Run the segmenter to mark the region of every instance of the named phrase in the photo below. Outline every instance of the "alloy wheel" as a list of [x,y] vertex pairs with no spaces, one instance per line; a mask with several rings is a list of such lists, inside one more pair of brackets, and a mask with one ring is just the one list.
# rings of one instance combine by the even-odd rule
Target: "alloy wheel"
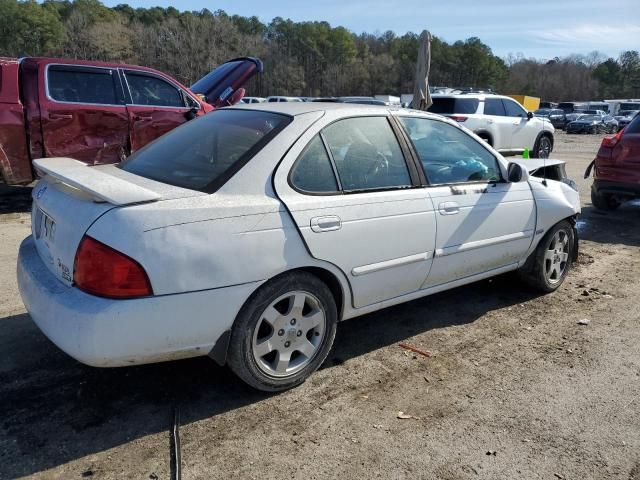
[[561,281],[567,268],[569,253],[569,234],[564,230],[558,230],[551,239],[545,251],[543,268],[545,277],[550,284],[556,284]]
[[545,136],[540,138],[539,142],[538,151],[538,158],[548,158],[551,152],[551,143],[549,139]]
[[318,352],[322,343],[326,328],[326,315],[321,303],[315,296],[308,292],[302,291],[292,291],[278,297],[263,311],[256,325],[253,335],[251,348],[254,359],[259,369],[264,373],[273,377],[286,377],[296,374],[311,362]]

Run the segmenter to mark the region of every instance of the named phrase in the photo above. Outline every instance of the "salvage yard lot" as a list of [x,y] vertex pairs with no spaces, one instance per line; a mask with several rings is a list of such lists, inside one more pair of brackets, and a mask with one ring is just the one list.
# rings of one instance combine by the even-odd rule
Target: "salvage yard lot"
[[[276,478],[575,479],[640,479],[640,205],[629,204],[606,216],[593,210],[589,201],[589,184],[581,175],[599,147],[601,136],[571,136],[557,131],[554,158],[566,159],[568,175],[578,182],[584,209],[580,220],[581,252],[578,264],[559,291],[543,297],[532,293],[505,275],[341,323],[334,348],[323,368],[298,389],[277,395],[257,394],[207,358],[110,370],[84,367],[54,347],[31,321],[20,300],[14,275],[18,244],[29,233],[30,223],[24,189],[3,187],[0,213],[0,479],[27,476],[42,478],[170,478],[170,431],[175,407],[180,411],[183,478]],[[433,353],[426,358],[397,346],[404,342]],[[400,410],[412,418],[398,419]]]

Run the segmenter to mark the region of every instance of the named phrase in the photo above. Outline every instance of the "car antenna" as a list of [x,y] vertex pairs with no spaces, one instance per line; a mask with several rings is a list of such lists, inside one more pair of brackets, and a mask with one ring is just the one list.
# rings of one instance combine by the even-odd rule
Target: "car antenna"
[[[546,172],[546,154],[545,157],[543,159],[543,179],[542,183],[545,187],[549,186],[547,185]],[[545,121],[545,117],[541,117],[543,118],[543,132],[545,131],[544,129]]]

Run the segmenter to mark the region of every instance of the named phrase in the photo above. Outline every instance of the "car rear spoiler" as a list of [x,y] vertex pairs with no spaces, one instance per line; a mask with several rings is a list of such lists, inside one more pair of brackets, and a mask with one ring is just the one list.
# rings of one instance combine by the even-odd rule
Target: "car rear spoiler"
[[148,189],[109,174],[102,170],[70,158],[41,158],[33,161],[36,171],[43,175],[47,175],[60,182],[89,194],[98,201],[104,201],[118,206],[155,201],[161,198],[159,194]]

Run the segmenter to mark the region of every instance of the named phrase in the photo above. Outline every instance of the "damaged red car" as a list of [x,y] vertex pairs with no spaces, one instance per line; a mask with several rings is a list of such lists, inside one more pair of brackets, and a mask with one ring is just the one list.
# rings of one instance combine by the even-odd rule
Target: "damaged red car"
[[249,79],[263,70],[262,62],[257,58],[245,57],[228,61],[209,73],[189,88],[168,75],[150,68],[122,64],[50,58],[0,58],[0,175],[6,184],[29,184],[34,178],[32,160],[43,157],[69,157],[92,164],[115,163],[122,160],[151,141],[187,121],[219,107],[238,103],[244,94],[243,86]]

